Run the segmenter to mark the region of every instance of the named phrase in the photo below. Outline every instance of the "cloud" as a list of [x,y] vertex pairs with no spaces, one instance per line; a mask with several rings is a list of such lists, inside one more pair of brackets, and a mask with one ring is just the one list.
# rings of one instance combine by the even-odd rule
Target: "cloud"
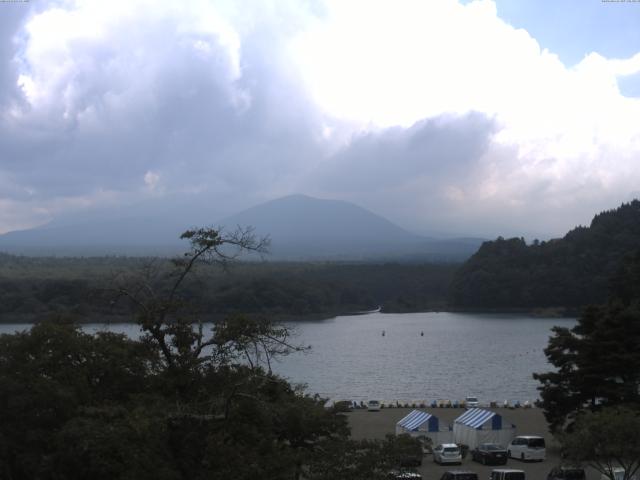
[[[365,196],[345,193],[350,180],[356,189],[363,179],[377,191],[366,196],[366,202],[413,228],[436,226],[450,231],[467,229],[489,235],[499,232],[535,231],[555,235],[589,219],[594,213],[628,199],[640,177],[640,128],[633,118],[640,118],[640,99],[622,96],[618,85],[622,78],[640,71],[639,54],[627,59],[609,59],[593,52],[572,68],[565,66],[554,53],[544,49],[525,30],[513,28],[497,16],[494,2],[481,0],[462,5],[451,1],[423,2],[416,0],[400,0],[391,8],[386,3],[330,2],[329,21],[320,21],[297,39],[295,46],[301,66],[316,104],[331,116],[346,118],[365,129],[334,159],[345,163],[344,173],[334,164],[335,184],[351,200]],[[407,150],[406,139],[428,119],[458,118],[461,126],[469,112],[491,119],[493,126],[478,150],[459,155],[455,168],[446,154],[434,164],[424,160],[430,155]],[[441,131],[431,137],[425,149],[454,151]],[[457,131],[452,121],[443,132]],[[424,171],[415,171],[416,157]],[[464,127],[473,133],[474,125]],[[462,140],[461,146],[473,145]]]
[[145,213],[171,202],[224,214],[276,196],[297,192],[352,200],[416,230],[480,233],[489,236],[525,230],[554,235],[627,198],[640,181],[640,126],[640,99],[622,96],[618,83],[640,72],[640,54],[619,60],[592,53],[570,69],[526,32],[501,21],[491,0],[478,0],[462,5],[453,0],[378,2],[308,1],[252,2],[249,7],[230,1],[195,0],[187,3],[140,0],[119,3],[65,0],[15,10],[0,19],[0,198],[0,232],[41,223],[64,214],[90,208],[120,208],[140,203]]
[[607,59],[594,53],[572,68],[567,68],[553,53],[543,49],[525,30],[513,28],[498,17],[494,3],[489,0],[479,0],[463,5],[450,1],[423,2],[419,0],[399,0],[392,8],[385,2],[330,2],[330,21],[322,21],[295,41],[301,68],[319,106],[331,114],[365,124],[371,123],[378,127],[400,125],[407,127],[420,120],[445,114],[463,114],[474,111],[496,117],[503,131],[498,140],[549,155],[579,154],[590,151],[593,143],[611,142],[618,144],[637,138],[638,131],[633,122],[640,112],[640,101],[621,96],[617,78],[640,71],[640,56],[624,59]]
[[11,108],[11,100],[15,101],[19,99],[20,93],[15,81],[18,70],[18,66],[14,60],[13,55],[18,43],[18,34],[25,20],[31,12],[31,8],[29,4],[25,3],[13,3],[9,2],[2,5],[2,9],[0,13],[0,107],[4,110]]
[[580,157],[562,159],[523,154],[517,145],[506,145],[497,140],[502,131],[493,119],[478,112],[461,116],[447,115],[419,122],[409,128],[391,127],[358,135],[313,174],[307,187],[320,197],[340,198],[365,204],[409,229],[427,234],[481,235],[491,237],[499,234],[532,237],[560,235],[577,224],[587,224],[596,212],[632,198],[638,177],[635,171],[636,154],[602,150],[592,159]]
[[[206,138],[214,142],[224,140],[224,126],[246,106],[245,94],[236,82],[239,77],[238,40],[230,29],[212,15],[211,23],[205,22],[206,13],[187,12],[181,17],[171,18],[172,8],[155,9],[145,2],[131,2],[113,9],[100,2],[75,3],[70,9],[52,8],[33,17],[26,25],[27,39],[24,50],[20,55],[23,71],[17,79],[29,104],[13,117],[14,137],[11,162],[18,176],[26,182],[36,184],[43,196],[58,193],[74,195],[107,185],[113,189],[131,190],[151,165],[163,168],[202,148],[200,144]],[[47,179],[43,182],[35,165],[45,167]],[[40,137],[32,138],[36,130]]]
[[349,195],[357,192],[383,189],[389,187],[401,187],[421,179],[432,188],[451,179],[464,179],[477,165],[477,161],[486,151],[496,128],[491,119],[481,114],[472,113],[462,116],[443,116],[420,121],[408,128],[394,127],[355,134],[347,146],[332,156],[330,160],[322,164],[312,181],[321,188],[342,195]]
[[243,16],[232,26],[223,9],[206,2],[193,2],[179,10],[174,2],[129,2],[115,6],[97,2],[68,2],[32,15],[24,27],[24,47],[15,54],[21,66],[14,79],[25,101],[21,108],[7,111],[1,134],[3,157],[0,173],[30,192],[30,201],[45,204],[50,197],[86,198],[103,189],[131,197],[131,193],[158,194],[149,182],[148,172],[162,179],[165,193],[215,191],[220,199],[232,192],[253,192],[296,172],[297,156],[316,147],[315,114],[307,107],[279,49],[280,32],[272,26],[254,26],[242,43],[237,31],[251,20]]

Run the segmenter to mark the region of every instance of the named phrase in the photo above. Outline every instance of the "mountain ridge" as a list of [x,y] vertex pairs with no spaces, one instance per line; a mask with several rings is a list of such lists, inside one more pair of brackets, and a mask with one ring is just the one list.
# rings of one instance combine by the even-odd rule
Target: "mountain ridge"
[[[320,199],[298,194],[274,199],[254,206],[222,219],[214,224],[232,230],[239,226],[252,226],[257,236],[269,236],[273,242],[268,260],[397,260],[416,261],[427,260],[460,261],[470,256],[481,243],[480,239],[467,238],[457,239],[435,239],[418,235],[404,229],[385,218],[355,204],[340,200]],[[23,254],[68,255],[122,254],[129,255],[173,255],[185,250],[186,244],[178,238],[182,232],[194,225],[184,225],[177,219],[146,216],[97,220],[74,224],[67,221],[66,225],[51,224],[28,230],[10,232],[0,236],[0,251]]]

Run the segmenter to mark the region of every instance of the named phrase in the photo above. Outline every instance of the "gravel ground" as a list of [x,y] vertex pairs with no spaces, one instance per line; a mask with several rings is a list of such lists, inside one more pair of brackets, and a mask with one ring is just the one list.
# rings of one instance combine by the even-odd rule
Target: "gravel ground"
[[[442,466],[434,463],[432,455],[424,455],[423,465],[417,469],[422,475],[424,480],[438,480],[446,470],[460,469],[469,470],[477,473],[480,480],[487,480],[492,468],[513,468],[525,471],[527,480],[546,480],[547,475],[552,468],[560,463],[557,443],[549,432],[541,409],[534,408],[528,409],[500,409],[492,409],[504,416],[502,420],[516,425],[517,435],[538,435],[544,437],[547,445],[546,460],[542,462],[523,462],[510,458],[506,466],[484,466],[471,460],[470,455],[463,459],[462,465],[452,465]],[[347,414],[349,418],[353,439],[382,439],[386,434],[395,433],[395,426],[398,421],[409,413],[413,409],[401,408],[385,408],[378,412],[369,412],[365,410],[355,410]],[[442,423],[448,424],[463,413],[464,409],[456,408],[419,409],[436,415]],[[599,480],[600,476],[596,471],[587,469],[587,480]]]

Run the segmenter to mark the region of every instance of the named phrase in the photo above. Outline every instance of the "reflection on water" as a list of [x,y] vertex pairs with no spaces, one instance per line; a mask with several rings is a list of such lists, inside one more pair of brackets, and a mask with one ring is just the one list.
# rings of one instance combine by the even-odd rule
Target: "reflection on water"
[[[549,369],[543,350],[547,343],[553,325],[572,326],[575,320],[507,315],[432,313],[392,314],[373,313],[364,315],[339,317],[317,322],[289,323],[297,332],[295,342],[313,347],[310,352],[287,357],[274,364],[274,370],[296,383],[307,383],[309,391],[330,398],[401,400],[463,399],[467,395],[479,396],[480,402],[512,400],[534,400],[538,395],[532,373]],[[91,324],[84,328],[92,332],[105,328],[137,337],[140,329],[135,325],[124,324],[106,325]],[[0,333],[11,332],[29,327],[22,325],[0,325]]]

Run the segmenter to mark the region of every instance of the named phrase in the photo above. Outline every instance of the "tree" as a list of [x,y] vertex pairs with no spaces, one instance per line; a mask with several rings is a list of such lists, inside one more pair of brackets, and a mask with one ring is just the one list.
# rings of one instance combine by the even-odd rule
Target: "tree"
[[551,428],[555,432],[570,428],[577,415],[584,410],[596,411],[602,407],[628,404],[640,405],[640,317],[640,299],[635,281],[640,273],[640,253],[626,259],[612,283],[612,292],[608,304],[588,307],[572,329],[555,327],[545,352],[550,363],[556,368],[556,372],[534,373],[534,378],[541,382],[540,391],[545,414]]
[[240,228],[229,234],[213,228],[198,228],[185,231],[179,238],[189,240],[190,248],[182,257],[173,259],[173,270],[166,272],[159,272],[153,264],[147,265],[140,275],[125,278],[115,289],[118,296],[126,298],[131,302],[138,322],[145,333],[144,340],[158,348],[167,367],[172,370],[181,370],[195,367],[211,358],[203,354],[208,347],[212,347],[217,343],[213,336],[207,339],[200,322],[198,331],[192,328],[192,323],[200,321],[187,310],[188,301],[181,296],[181,288],[198,265],[204,263],[217,264],[224,268],[244,252],[266,253],[269,243],[269,238],[256,238],[251,228]]
[[497,240],[483,243],[479,250],[459,268],[451,285],[451,298],[454,306],[482,308],[560,308],[575,312],[589,304],[606,302],[608,281],[626,255],[636,251],[640,245],[640,200],[634,200],[613,210],[595,215],[589,227],[578,227],[570,231],[562,238],[527,246],[523,239],[514,238]]
[[119,299],[129,299],[144,335],[138,341],[110,333],[91,335],[63,319],[56,322],[44,322],[23,333],[0,336],[0,477],[12,480],[48,479],[194,479],[217,478],[252,479],[379,478],[398,457],[390,447],[388,456],[383,453],[392,442],[355,442],[350,439],[345,415],[324,408],[325,400],[308,394],[271,372],[271,358],[303,349],[290,343],[288,330],[265,319],[239,316],[220,322],[206,332],[197,311],[192,311],[182,289],[200,262],[227,264],[241,251],[264,251],[265,242],[254,238],[250,230],[240,230],[229,236],[212,229],[193,229],[182,235],[190,241],[191,249],[168,270],[149,265],[141,276],[126,278],[113,290]]
[[[77,326],[60,322],[45,322],[34,326],[29,332],[0,336],[0,443],[0,478],[16,479],[47,478],[45,474],[55,470],[57,445],[69,447],[67,442],[60,442],[62,433],[87,417],[96,418],[96,412],[102,409],[137,404],[137,399],[153,390],[152,372],[157,368],[158,356],[144,345],[117,334],[99,332],[96,336],[83,333]],[[147,457],[147,467],[160,464],[163,456],[161,451],[156,451],[155,457]],[[97,432],[87,429],[87,434],[102,435],[107,429]],[[112,457],[111,464],[117,464],[118,460]]]
[[188,230],[180,237],[189,240],[191,249],[184,256],[173,262],[174,270],[153,281],[142,281],[138,278],[117,288],[118,295],[131,301],[145,335],[143,341],[158,349],[163,362],[162,379],[170,394],[181,406],[171,419],[171,441],[178,458],[186,459],[180,468],[188,478],[196,478],[206,472],[243,478],[268,474],[272,478],[287,477],[292,471],[298,479],[316,442],[321,438],[344,439],[347,435],[345,418],[325,413],[321,399],[305,395],[274,375],[271,369],[271,358],[305,349],[288,342],[289,330],[264,318],[251,318],[241,315],[218,322],[210,332],[205,332],[200,318],[187,310],[188,301],[181,296],[181,288],[200,263],[216,263],[224,268],[242,252],[265,252],[269,240],[256,238],[250,229],[239,229],[231,235],[207,228]]
[[[581,463],[586,463],[611,480],[628,480],[634,477],[640,470],[640,410],[622,407],[609,407],[594,413],[583,413],[577,419],[571,432],[559,436],[564,456],[569,459]],[[624,468],[624,473],[622,478],[614,476],[615,468]]]

